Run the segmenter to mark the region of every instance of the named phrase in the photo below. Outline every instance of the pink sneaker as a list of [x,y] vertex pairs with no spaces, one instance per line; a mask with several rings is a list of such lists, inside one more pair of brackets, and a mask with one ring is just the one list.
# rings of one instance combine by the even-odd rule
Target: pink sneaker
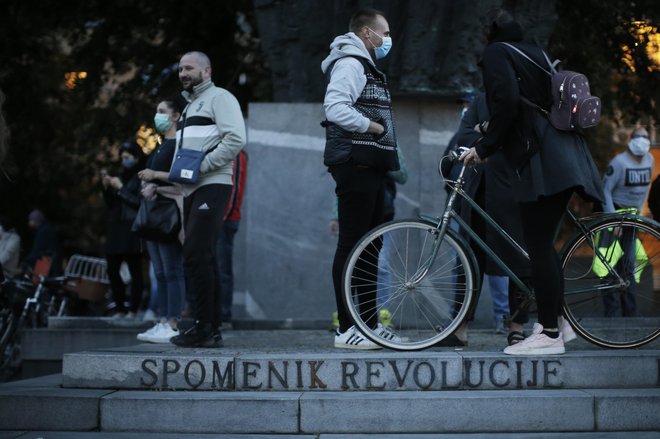
[[533,333],[521,342],[510,346],[506,347],[503,352],[509,355],[542,355],[563,354],[565,351],[562,334],[560,333],[558,338],[554,339],[542,334],[543,326],[538,323],[535,323],[533,329]]
[[569,323],[563,316],[558,317],[558,322],[559,330],[563,338],[564,343],[567,343],[576,339],[577,337],[573,329]]

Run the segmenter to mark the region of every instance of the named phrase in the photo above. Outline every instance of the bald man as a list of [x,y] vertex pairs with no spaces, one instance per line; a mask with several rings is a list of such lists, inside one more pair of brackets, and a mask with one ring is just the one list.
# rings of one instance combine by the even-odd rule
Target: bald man
[[200,166],[200,176],[196,184],[183,184],[185,241],[183,249],[186,284],[196,322],[188,331],[172,338],[170,342],[183,347],[222,347],[220,314],[221,293],[216,260],[216,245],[232,186],[232,162],[245,144],[246,135],[244,122],[238,101],[230,92],[214,85],[211,79],[212,69],[209,57],[201,52],[189,52],[182,56],[179,65],[179,78],[184,90],[182,94],[188,102],[177,127],[177,151],[182,148],[207,152]]

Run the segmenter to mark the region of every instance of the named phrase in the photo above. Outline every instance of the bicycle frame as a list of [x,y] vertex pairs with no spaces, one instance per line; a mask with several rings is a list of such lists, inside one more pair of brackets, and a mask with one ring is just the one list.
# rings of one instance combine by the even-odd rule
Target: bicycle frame
[[[454,220],[467,235],[472,240],[497,264],[516,285],[521,291],[531,296],[533,292],[507,265],[492,249],[467,223],[454,209],[454,205],[459,197],[468,203],[475,213],[483,219],[521,255],[529,261],[529,254],[484,210],[462,189],[465,182],[465,174],[467,167],[463,166],[458,177],[455,182],[447,182],[452,189],[444,212],[440,218],[431,217],[424,215],[420,215],[421,219],[436,223],[439,231],[436,243],[441,242],[448,229],[450,221]],[[585,223],[612,218],[624,220],[642,218],[635,214],[605,213],[595,214],[578,220],[567,207],[566,211],[571,221],[578,229],[578,233],[589,237],[589,244],[603,264],[607,267],[608,271],[615,275],[620,285],[625,285],[626,281],[613,268],[605,256],[601,254],[594,243],[594,237]],[[429,261],[429,267],[436,257],[439,245],[436,244]],[[425,276],[427,269],[423,269],[423,273],[416,276],[416,282]],[[480,289],[479,274],[477,271],[477,280],[476,287]],[[476,271],[480,267],[475,267]]]

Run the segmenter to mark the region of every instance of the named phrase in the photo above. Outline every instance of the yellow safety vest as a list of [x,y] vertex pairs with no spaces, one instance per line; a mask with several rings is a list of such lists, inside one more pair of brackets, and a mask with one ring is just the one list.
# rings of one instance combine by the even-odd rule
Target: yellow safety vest
[[[592,270],[598,277],[602,278],[608,275],[609,271],[604,261],[606,261],[611,267],[615,266],[624,254],[623,248],[621,246],[617,238],[614,242],[607,247],[602,247],[597,244],[600,242],[600,231],[595,238],[594,243],[598,252],[602,255],[602,259],[595,255],[593,259]],[[641,279],[641,274],[643,270],[648,263],[648,257],[640,239],[636,237],[635,244],[635,267],[634,274],[636,283],[640,283]],[[636,209],[621,209],[616,212],[636,213]],[[613,228],[609,228],[607,232],[613,232]]]

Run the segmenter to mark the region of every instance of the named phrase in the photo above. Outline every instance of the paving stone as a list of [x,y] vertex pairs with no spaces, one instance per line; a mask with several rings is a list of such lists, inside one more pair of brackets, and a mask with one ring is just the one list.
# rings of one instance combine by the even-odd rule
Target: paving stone
[[596,429],[604,431],[621,430],[660,430],[660,387],[651,389],[597,389],[588,391],[595,396]]
[[100,408],[101,430],[108,431],[206,433],[297,433],[299,413],[298,402],[300,394],[277,392],[262,393],[246,392],[219,393],[215,392],[183,392],[119,391],[102,399]]
[[98,427],[99,399],[110,392],[106,390],[43,388],[24,387],[9,387],[0,389],[0,430],[35,430],[39,429],[52,430],[69,430],[74,431],[94,429]]
[[505,390],[499,392],[485,391],[431,392],[366,392],[351,394],[334,392],[328,393],[305,393],[300,400],[301,431],[321,433],[371,433],[375,432],[390,433],[454,432],[555,431],[592,431],[595,425],[592,396],[580,390],[529,390],[524,392]]

